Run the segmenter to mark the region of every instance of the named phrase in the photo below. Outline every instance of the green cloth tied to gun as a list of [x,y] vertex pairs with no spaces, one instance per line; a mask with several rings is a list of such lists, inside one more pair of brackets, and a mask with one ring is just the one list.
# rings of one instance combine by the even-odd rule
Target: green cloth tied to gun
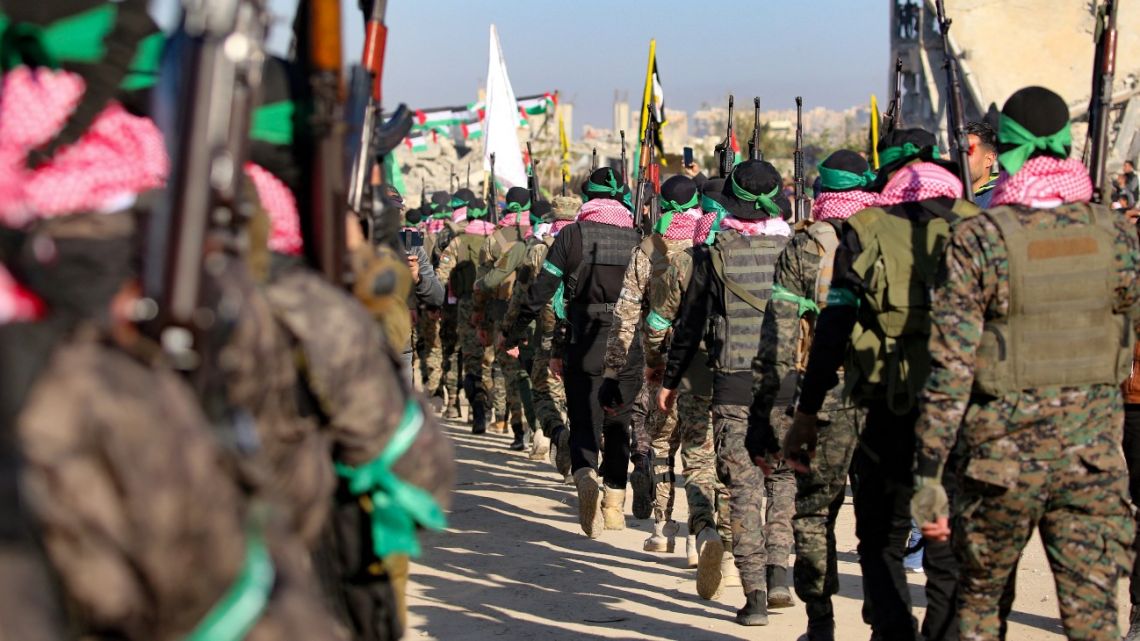
[[417,526],[433,530],[443,530],[447,524],[446,515],[430,493],[399,478],[392,471],[393,466],[411,446],[424,423],[424,413],[417,402],[409,401],[394,435],[385,450],[370,462],[358,467],[336,463],[337,474],[347,480],[350,492],[357,496],[367,496],[373,505],[370,514],[374,553],[381,559],[393,554],[404,554],[417,558],[422,552],[416,532]]
[[255,625],[267,605],[275,580],[276,570],[260,530],[253,527],[247,535],[245,560],[236,580],[220,601],[213,607],[191,633],[183,641],[241,641]]

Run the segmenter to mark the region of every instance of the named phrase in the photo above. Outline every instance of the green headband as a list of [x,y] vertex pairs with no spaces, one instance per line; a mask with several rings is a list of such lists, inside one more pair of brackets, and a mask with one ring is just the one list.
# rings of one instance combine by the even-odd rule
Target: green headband
[[291,144],[294,139],[294,116],[297,104],[290,100],[282,100],[263,105],[254,110],[251,120],[251,139],[265,142],[276,145],[284,145]]
[[469,203],[466,201],[456,197],[454,197],[449,201],[448,206],[453,208],[457,208],[466,207]]
[[600,184],[589,180],[586,185],[584,191],[591,194],[603,194],[615,197],[623,193],[622,186],[619,186],[612,169],[609,174],[609,178],[606,184]]
[[710,246],[714,244],[717,233],[720,229],[720,222],[730,214],[721,204],[705,195],[702,195],[700,201],[702,210],[707,213],[715,213],[715,220],[704,243]]
[[6,71],[21,65],[38,66],[58,68],[62,62],[94,63],[100,61],[106,53],[104,40],[113,28],[117,13],[117,6],[107,3],[80,13],[62,18],[46,26],[29,23],[15,22],[7,15],[0,15],[0,68]]
[[734,195],[741,200],[752,203],[754,209],[762,210],[768,213],[770,217],[780,216],[781,212],[779,206],[775,203],[773,199],[780,191],[780,185],[778,184],[769,192],[762,194],[754,194],[746,190],[740,186],[735,179],[735,171],[729,178],[732,189]]
[[1032,155],[1040,150],[1061,158],[1067,158],[1070,152],[1072,143],[1071,132],[1071,123],[1067,122],[1058,132],[1045,136],[1035,136],[1019,123],[1003,114],[999,121],[998,139],[1000,143],[1017,146],[999,154],[999,162],[1009,175],[1016,174]]
[[700,193],[694,193],[693,197],[686,203],[681,203],[659,196],[659,202],[662,213],[654,227],[654,231],[660,234],[664,234],[670,225],[676,213],[686,211],[697,206],[700,201]]
[[466,215],[468,219],[477,219],[486,216],[488,209],[486,208],[477,208],[469,205],[467,209]]
[[[880,167],[890,164],[902,158],[906,158],[917,157],[921,152],[921,148],[910,142],[907,142],[902,145],[887,148],[879,152]],[[940,151],[936,144],[932,148],[934,157],[940,156]]]
[[831,190],[840,191],[855,188],[864,188],[873,183],[876,178],[876,174],[869,170],[859,174],[845,170],[827,167],[821,163],[817,168],[819,173],[822,187]]
[[521,213],[525,211],[529,211],[531,208],[531,202],[529,199],[524,203],[512,202],[507,204],[505,211],[512,213]]

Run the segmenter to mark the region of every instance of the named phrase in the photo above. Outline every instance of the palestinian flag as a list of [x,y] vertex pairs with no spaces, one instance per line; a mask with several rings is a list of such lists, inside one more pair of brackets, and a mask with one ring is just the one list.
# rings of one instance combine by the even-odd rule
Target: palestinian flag
[[422,152],[427,151],[428,147],[427,137],[423,131],[413,131],[404,141],[405,146],[413,152]]
[[539,96],[522,97],[518,99],[519,108],[524,118],[528,116],[549,114],[553,112],[557,105],[557,98],[555,94],[549,93],[545,93]]
[[741,152],[741,148],[738,142],[734,127],[730,140],[731,146],[734,156],[734,165],[742,162],[743,158]]
[[473,140],[482,138],[483,132],[482,122],[478,120],[474,121],[475,122],[464,123],[460,126],[463,137],[467,140]]

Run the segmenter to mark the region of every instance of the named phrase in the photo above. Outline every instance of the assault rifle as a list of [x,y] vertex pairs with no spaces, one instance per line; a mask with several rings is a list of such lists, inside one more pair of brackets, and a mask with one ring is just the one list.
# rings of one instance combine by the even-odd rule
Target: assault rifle
[[805,187],[806,179],[803,146],[802,119],[802,97],[798,96],[795,98],[797,114],[795,137],[794,160],[794,221],[798,223],[806,221],[810,218],[811,202],[806,196]]
[[598,168],[598,159],[597,150],[595,146],[592,151],[592,156],[590,168],[591,173]]
[[1108,124],[1112,103],[1112,96],[1115,68],[1117,33],[1116,24],[1118,4],[1117,0],[1107,0],[1098,10],[1097,21],[1097,37],[1092,84],[1092,96],[1089,108],[1089,121],[1087,151],[1087,164],[1094,190],[1092,201],[1099,203],[1104,202],[1107,179],[1106,172],[1106,163],[1108,152]]
[[647,206],[650,211],[650,229],[655,221],[654,209],[656,204],[655,191],[657,171],[655,154],[656,150],[656,124],[651,118],[640,150],[638,173],[638,179],[633,196],[633,219],[635,228],[644,233],[644,211]]
[[[221,341],[216,332],[234,321],[235,311],[227,315],[218,303],[219,291],[207,291],[204,265],[223,264],[230,259],[238,226],[247,218],[242,189],[251,117],[266,55],[263,46],[270,19],[261,0],[220,0],[208,3],[186,3],[180,28],[171,39],[152,97],[154,118],[164,135],[171,161],[170,179],[160,195],[149,218],[142,266],[143,330],[160,344],[176,368],[198,371]],[[226,46],[234,40],[245,46],[236,51]],[[210,279],[209,286],[226,286],[217,279]],[[219,416],[209,408],[212,419]]]
[[467,164],[466,179],[466,188],[470,189],[470,162],[469,160]]
[[530,159],[528,166],[527,187],[532,207],[537,203],[540,198],[540,192],[537,173],[537,162],[534,157],[529,140],[526,144],[527,154]]
[[489,222],[494,225],[498,223],[497,194],[495,176],[495,153],[491,152],[490,158],[489,196],[487,200]]
[[[387,0],[373,0],[370,11],[366,16],[365,37],[361,65],[369,80],[369,96],[366,104],[360,133],[359,148],[353,161],[348,190],[348,206],[361,220],[370,241],[376,242],[377,222],[374,217],[384,206],[368,196],[374,166],[408,134],[412,125],[412,116],[405,104],[400,104],[388,122],[381,123],[381,92],[384,54],[386,45],[387,29],[384,20]],[[399,228],[399,220],[394,227]]]
[[964,188],[964,197],[971,202],[975,201],[969,169],[968,149],[969,145],[966,127],[959,68],[951,47],[948,34],[952,21],[945,16],[944,0],[936,0],[936,9],[944,56],[943,66],[947,75],[947,98],[948,132],[950,140],[951,154],[959,166],[959,176]]
[[625,138],[625,130],[619,130],[621,142],[621,154],[620,158],[621,164],[621,183],[623,186],[628,184],[627,179],[627,162]]
[[895,79],[893,95],[886,112],[882,117],[880,130],[880,136],[885,135],[897,129],[902,125],[901,114],[901,93],[903,81],[902,66],[902,62],[901,57],[897,57],[895,64]]
[[749,143],[749,160],[763,160],[763,154],[760,148],[760,97],[754,97],[754,128],[752,137]]
[[728,113],[726,135],[724,140],[715,147],[715,150],[718,155],[718,164],[719,174],[721,178],[726,178],[730,175],[735,163],[734,152],[732,148],[733,134],[733,105],[734,97],[730,94],[728,105]]

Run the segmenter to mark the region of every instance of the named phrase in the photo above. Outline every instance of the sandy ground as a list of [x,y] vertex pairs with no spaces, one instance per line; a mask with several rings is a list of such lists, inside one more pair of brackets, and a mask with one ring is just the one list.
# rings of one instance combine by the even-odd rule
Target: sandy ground
[[[425,554],[414,566],[409,595],[409,639],[532,639],[546,641],[583,638],[720,640],[739,639],[794,641],[807,627],[803,606],[772,611],[767,627],[743,628],[731,620],[744,598],[739,588],[725,589],[717,601],[703,601],[695,593],[695,571],[684,567],[684,538],[678,538],[674,554],[643,553],[642,542],[651,531],[651,521],[633,520],[627,495],[627,530],[606,532],[596,541],[584,537],[576,522],[576,495],[546,462],[533,462],[507,449],[508,436],[472,436],[466,427],[455,422],[447,427],[455,443],[459,474],[448,531],[425,536]],[[1017,577],[1018,589],[1008,637],[1009,641],[1043,641],[1062,638],[1052,580],[1041,545],[1035,538],[1025,552]],[[838,520],[840,592],[835,600],[838,639],[868,639],[870,634],[861,617],[862,590],[850,497]],[[911,595],[919,619],[925,606],[922,575],[910,575]],[[685,520],[684,492],[679,492],[675,519]],[[1119,603],[1128,604],[1127,582],[1121,582]],[[1127,604],[1120,616],[1126,624]]]

